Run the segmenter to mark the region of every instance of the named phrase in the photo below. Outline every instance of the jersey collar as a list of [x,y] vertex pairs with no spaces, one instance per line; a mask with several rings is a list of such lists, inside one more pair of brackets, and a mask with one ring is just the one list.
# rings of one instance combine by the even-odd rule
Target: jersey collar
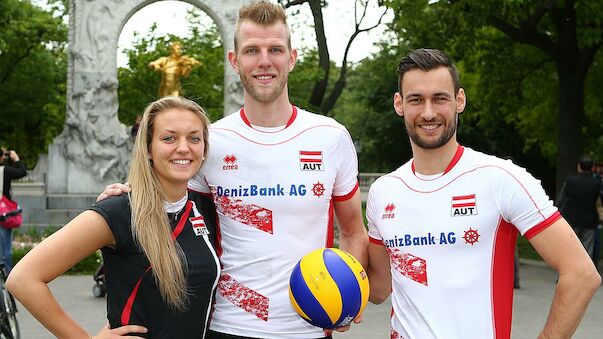
[[[461,157],[464,151],[464,147],[459,144],[458,143],[456,152],[451,161],[445,169],[442,175],[444,175],[450,171],[457,164]],[[415,167],[414,162],[414,158],[411,164],[412,173],[416,175]]]
[[[285,129],[291,125],[294,121],[296,119],[297,113],[297,108],[293,105],[291,105],[292,109],[292,111],[291,115],[284,128],[282,129]],[[240,116],[244,123],[249,126],[249,127],[254,129],[245,114],[244,107],[240,109]]]

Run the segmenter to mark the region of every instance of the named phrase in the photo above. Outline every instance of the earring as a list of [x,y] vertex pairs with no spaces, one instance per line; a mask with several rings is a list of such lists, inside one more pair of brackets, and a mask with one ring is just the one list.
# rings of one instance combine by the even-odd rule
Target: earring
[[149,158],[149,162],[151,167],[154,165],[153,160],[154,159]]
[[205,160],[206,159],[205,156],[202,156],[202,160]]

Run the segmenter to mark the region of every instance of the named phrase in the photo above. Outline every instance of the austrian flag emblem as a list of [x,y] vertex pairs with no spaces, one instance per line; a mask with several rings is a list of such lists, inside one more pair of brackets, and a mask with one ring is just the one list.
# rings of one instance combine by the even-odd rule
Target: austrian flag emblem
[[301,171],[324,171],[323,165],[322,158],[322,151],[299,151],[300,167]]
[[477,215],[476,196],[475,194],[469,194],[471,195],[455,196],[452,197],[451,210],[451,216],[460,216]]
[[209,232],[205,225],[203,216],[199,216],[190,218],[189,219],[192,225],[193,229],[193,230],[196,236],[207,235],[209,234]]

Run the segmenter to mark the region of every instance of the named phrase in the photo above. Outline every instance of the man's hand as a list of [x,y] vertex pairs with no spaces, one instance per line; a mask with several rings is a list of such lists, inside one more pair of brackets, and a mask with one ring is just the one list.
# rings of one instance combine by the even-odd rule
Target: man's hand
[[9,156],[12,161],[16,163],[16,162],[20,161],[20,159],[17,153],[13,150],[9,150]]
[[[348,331],[351,327],[351,324],[348,324],[348,325],[340,327],[333,329],[324,329],[325,334],[327,335],[331,335],[333,331],[340,332],[344,332]],[[354,319],[353,323],[358,324],[362,322],[362,313],[361,313]]]
[[97,197],[96,201],[98,202],[107,198],[111,196],[117,196],[122,194],[123,193],[127,193],[131,191],[131,189],[126,182],[126,184],[115,183],[113,184],[107,185],[104,191]]
[[145,327],[136,325],[128,325],[119,327],[114,329],[110,329],[108,322],[100,331],[96,336],[92,337],[92,339],[113,338],[141,338],[138,336],[130,336],[127,334],[134,333],[147,333],[147,329]]

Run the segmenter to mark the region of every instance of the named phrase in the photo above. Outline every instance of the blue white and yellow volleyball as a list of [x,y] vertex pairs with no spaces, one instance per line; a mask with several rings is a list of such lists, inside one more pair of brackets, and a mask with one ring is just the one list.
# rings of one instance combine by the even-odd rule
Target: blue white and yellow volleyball
[[289,293],[292,306],[301,317],[311,324],[320,328],[331,329],[348,325],[362,312],[366,305],[369,297],[370,288],[367,274],[359,261],[350,254],[342,250],[331,248],[322,248],[314,251],[304,256],[294,268],[290,278]]

